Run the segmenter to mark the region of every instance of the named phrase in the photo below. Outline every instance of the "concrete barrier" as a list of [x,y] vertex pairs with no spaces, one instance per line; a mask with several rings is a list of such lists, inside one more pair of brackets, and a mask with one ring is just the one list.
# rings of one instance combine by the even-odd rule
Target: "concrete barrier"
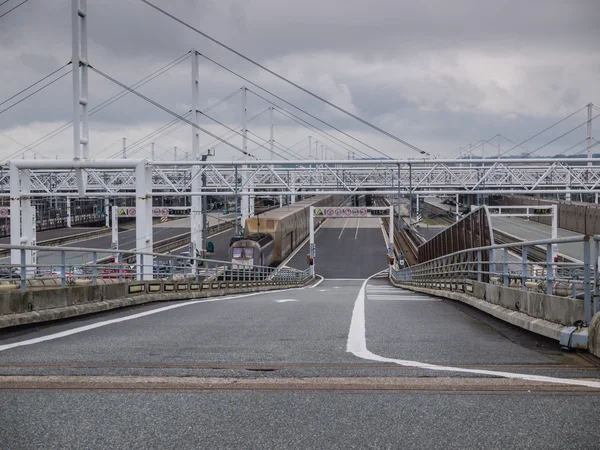
[[135,305],[161,301],[188,300],[243,293],[284,289],[304,286],[310,283],[312,279],[295,283],[279,281],[213,281],[207,282],[182,279],[178,280],[126,281],[111,280],[97,285],[77,285],[62,289],[42,289],[23,292],[13,290],[0,292],[0,328],[22,325],[61,319]]
[[600,313],[596,313],[593,318],[588,329],[588,346],[590,353],[594,354],[595,356],[600,357]]
[[393,285],[415,291],[459,301],[470,305],[502,320],[525,329],[559,341],[561,333],[575,322],[584,318],[583,309],[583,299],[571,299],[534,292],[524,291],[518,289],[474,281],[468,283],[459,282],[454,286],[461,290],[439,289],[417,286],[396,281],[392,277],[391,281]]

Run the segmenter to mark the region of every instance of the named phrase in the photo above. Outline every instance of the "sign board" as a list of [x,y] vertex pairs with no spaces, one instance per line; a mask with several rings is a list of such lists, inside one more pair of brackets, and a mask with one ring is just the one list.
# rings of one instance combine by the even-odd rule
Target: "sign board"
[[1,209],[0,207],[0,218],[6,218],[10,216],[10,208],[6,207],[2,207]]
[[316,207],[314,210],[314,217],[339,218],[352,218],[371,217],[388,216],[389,214],[390,208],[386,207]]

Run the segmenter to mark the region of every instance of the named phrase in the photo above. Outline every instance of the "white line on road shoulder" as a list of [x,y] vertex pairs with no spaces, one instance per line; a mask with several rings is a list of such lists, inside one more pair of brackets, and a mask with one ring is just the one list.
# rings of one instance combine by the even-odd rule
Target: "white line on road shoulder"
[[313,288],[319,285],[324,280],[321,276],[321,280],[315,284],[298,288],[284,289],[262,292],[257,292],[225,297],[218,297],[192,301],[187,301],[159,308],[114,319],[99,322],[39,337],[4,345],[0,345],[0,352],[18,347],[31,345],[64,337],[117,323],[128,321],[186,306],[196,305],[195,304],[230,300],[253,296],[263,294],[268,294]]
[[487,370],[471,369],[437,365],[408,360],[404,360],[384,357],[374,354],[367,349],[366,340],[365,313],[365,292],[367,284],[376,274],[375,274],[365,280],[361,287],[356,300],[352,315],[347,344],[347,351],[362,359],[392,363],[407,367],[414,367],[428,370],[475,374],[542,382],[583,386],[596,388],[600,388],[600,382],[572,379],[566,379],[544,376]]
[[357,224],[355,234],[355,239],[354,237],[355,241],[357,239],[358,229],[359,231],[360,217],[357,221]]

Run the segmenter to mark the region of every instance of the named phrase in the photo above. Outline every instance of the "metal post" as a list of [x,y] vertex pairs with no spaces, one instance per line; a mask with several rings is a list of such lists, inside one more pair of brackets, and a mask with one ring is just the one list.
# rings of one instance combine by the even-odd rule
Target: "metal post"
[[[242,150],[247,153],[247,89],[244,85],[242,89]],[[246,220],[248,219],[250,210],[250,201],[248,193],[242,193],[241,198],[241,222],[242,230],[245,230],[246,224]],[[248,190],[247,181],[247,165],[242,165],[242,192]]]
[[[558,237],[558,212],[557,205],[552,205],[552,239],[557,241]],[[558,255],[558,243],[554,243],[552,246],[552,256],[554,262]]]
[[315,255],[316,257],[316,251],[314,239],[314,206],[310,206],[309,215],[309,223],[310,241],[309,239],[310,247],[310,254],[313,259],[313,265],[311,268],[311,276],[315,279],[315,265],[316,260]]
[[[10,184],[10,244],[13,246],[21,245],[21,171],[11,162],[9,162]],[[21,265],[25,263],[24,252],[17,249],[11,249],[11,265]]]
[[97,267],[97,252],[94,251],[93,253],[92,264],[92,284],[95,285],[97,284],[97,274],[98,276]]
[[600,311],[599,306],[600,286],[599,274],[600,246],[600,242],[594,239],[594,287],[593,304],[593,308],[592,315]]
[[61,250],[60,254],[61,256],[61,287],[64,288],[66,287],[66,255],[64,250]]
[[592,307],[591,284],[591,261],[590,236],[585,234],[583,243],[584,249],[584,319],[587,325],[591,324],[592,316]]
[[509,267],[508,263],[509,259],[509,253],[508,248],[504,248],[503,257],[503,285],[507,287],[509,286]]
[[482,269],[482,254],[481,250],[478,250],[477,253],[477,281],[480,282],[481,282],[483,278]]
[[152,166],[146,164],[144,160],[136,166],[136,248],[137,280],[153,280],[153,260],[152,256],[146,254],[142,255],[138,252],[152,253],[153,249],[152,210]]
[[547,285],[546,288],[546,292],[548,295],[552,295],[553,287],[552,288],[553,279],[552,272],[553,274],[553,269],[552,248],[552,244],[547,244],[546,249],[547,256],[546,267],[546,281]]
[[389,239],[388,255],[390,258],[394,256],[394,233],[393,235],[394,227],[394,213],[393,206],[390,206],[389,209],[390,220],[389,220],[388,241]]
[[528,270],[528,248],[527,246],[523,246],[522,251],[522,267],[521,284],[522,284],[521,288],[523,291],[527,291],[526,280],[527,280]]
[[413,196],[412,189],[412,166],[413,165],[409,164],[409,229],[412,230],[412,194]]
[[105,197],[104,202],[104,209],[105,221],[105,225],[106,227],[110,227],[110,202],[108,197]]
[[402,228],[401,209],[401,195],[400,174],[401,176],[400,164],[398,164],[397,167],[398,188],[397,201],[397,225],[399,232]]
[[[116,205],[113,205],[111,209],[112,215],[112,236],[111,249],[116,250],[119,248],[118,229],[118,209]],[[113,257],[117,258],[118,254],[113,254]]]
[[[592,105],[593,107],[592,102],[587,105],[588,120],[587,125],[587,155],[588,159],[592,159]],[[590,162],[588,162],[587,166],[591,166],[593,164]]]
[[238,167],[236,164],[235,169],[235,174],[234,201],[234,209],[235,215],[234,219],[235,231],[235,235],[239,235],[238,224],[238,207],[239,203],[238,182]]
[[80,116],[80,97],[81,93],[80,82],[80,35],[79,0],[71,0],[72,36],[72,60],[73,90],[72,105],[73,113],[73,158],[77,160],[81,159],[81,148],[80,139],[81,135]]
[[269,141],[270,145],[270,160],[272,160],[274,155],[274,108],[270,106],[270,137]]
[[420,221],[420,206],[419,195],[417,192],[416,197],[416,222],[419,223]]
[[26,291],[26,279],[27,275],[26,256],[25,249],[21,249],[20,252],[20,271],[21,281],[20,279],[21,285],[21,291],[24,292]]
[[458,222],[459,220],[459,194],[456,194],[455,214],[455,221]]
[[72,225],[72,220],[71,203],[71,199],[70,197],[66,197],[66,225],[69,229]]
[[[205,228],[203,215],[206,211],[204,204],[205,197],[200,197],[192,194],[191,199],[190,223],[192,252],[191,257],[195,259],[196,251],[205,250],[204,239],[204,232]],[[198,126],[200,121],[199,100],[199,65],[197,50],[191,49],[191,76],[192,110],[191,121]],[[205,179],[205,174],[200,175],[201,171],[201,166],[192,166],[191,171],[191,192],[201,192]],[[196,161],[200,160],[200,137],[198,128],[192,126],[192,159]],[[193,270],[195,271],[199,263],[194,259]]]

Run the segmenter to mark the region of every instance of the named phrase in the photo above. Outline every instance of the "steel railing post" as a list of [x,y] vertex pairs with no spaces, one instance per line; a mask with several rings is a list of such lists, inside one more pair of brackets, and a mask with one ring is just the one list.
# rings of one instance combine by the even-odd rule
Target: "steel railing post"
[[587,234],[584,238],[583,247],[584,245],[584,319],[586,324],[590,324],[592,317],[591,287],[591,267],[590,242],[589,240],[590,238]]
[[546,288],[546,292],[548,295],[552,295],[553,289],[552,282],[553,284],[553,278],[552,276],[553,268],[552,245],[553,244],[547,244],[546,247],[546,281],[547,285]]
[[483,278],[482,275],[482,252],[483,251],[479,250],[477,252],[477,281],[480,282],[481,282]]
[[507,287],[509,286],[509,268],[508,264],[509,254],[508,248],[504,248],[503,257],[503,285]]
[[118,256],[119,266],[119,280],[122,281],[123,281],[124,268],[123,257],[123,256],[120,252]]
[[21,291],[24,292],[26,291],[26,275],[27,270],[26,263],[26,258],[25,260],[26,253],[25,249],[21,249],[20,252],[20,263]]
[[96,285],[97,283],[97,273],[98,275],[97,268],[97,252],[93,252],[92,264],[92,281],[93,285]]
[[66,254],[64,250],[61,250],[60,255],[61,253],[61,287],[64,288],[66,287]]
[[526,281],[527,279],[528,257],[528,246],[524,246],[522,249],[522,265],[521,284],[522,284],[521,288],[523,291],[527,291]]

